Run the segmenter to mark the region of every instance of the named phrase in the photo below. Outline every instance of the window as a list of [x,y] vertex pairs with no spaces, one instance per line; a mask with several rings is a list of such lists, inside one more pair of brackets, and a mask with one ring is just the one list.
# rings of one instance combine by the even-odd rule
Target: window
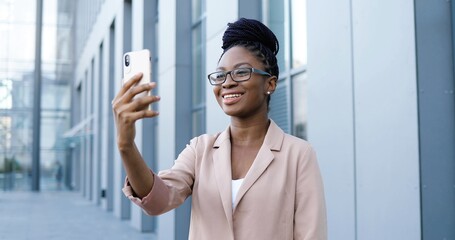
[[205,0],[193,0],[192,3],[192,124],[192,135],[195,136],[199,135],[205,132],[205,85],[206,87],[205,69]]
[[302,72],[297,74],[292,77],[292,109],[293,113],[292,126],[292,134],[300,138],[307,139],[307,76],[306,72]]
[[306,1],[296,0],[291,0],[290,14],[291,24],[290,38],[291,40],[291,56],[292,60],[291,62],[292,68],[296,68],[303,67],[307,64],[307,39],[306,34],[307,30],[306,15]]
[[269,26],[276,35],[280,43],[280,51],[277,56],[280,70],[280,78],[278,82],[278,88],[271,98],[270,112],[270,116],[283,130],[300,138],[306,138],[307,134],[307,82],[306,71],[307,57],[306,14],[306,1],[298,0],[288,0],[280,1],[264,0],[264,14],[265,24]]

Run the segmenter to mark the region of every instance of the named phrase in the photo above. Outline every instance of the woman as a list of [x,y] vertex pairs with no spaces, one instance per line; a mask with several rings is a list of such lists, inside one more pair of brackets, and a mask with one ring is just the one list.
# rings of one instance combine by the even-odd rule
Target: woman
[[326,239],[326,225],[325,206],[322,181],[317,163],[315,152],[306,141],[284,133],[268,116],[270,96],[276,90],[279,73],[276,56],[280,46],[275,35],[264,25],[258,21],[243,18],[233,23],[229,23],[223,37],[223,52],[219,60],[217,71],[208,75],[215,97],[223,111],[230,116],[231,122],[225,131],[212,135],[207,134],[194,138],[180,154],[171,169],[155,174],[146,165],[134,143],[135,130],[134,123],[139,119],[158,116],[157,112],[141,109],[161,99],[157,96],[148,96],[137,99],[132,98],[137,94],[155,88],[155,83],[137,86],[133,85],[140,80],[141,75],[134,76],[120,91],[112,103],[118,132],[117,143],[127,175],[127,181],[123,190],[125,195],[151,215],[158,215],[178,207],[188,196],[192,195],[192,208],[189,238],[197,240],[230,239],[242,240],[271,239]]

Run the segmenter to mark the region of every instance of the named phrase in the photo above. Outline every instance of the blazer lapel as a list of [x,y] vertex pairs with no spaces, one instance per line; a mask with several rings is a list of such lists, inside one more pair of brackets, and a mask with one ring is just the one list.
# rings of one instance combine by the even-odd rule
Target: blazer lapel
[[213,159],[213,163],[216,181],[222,202],[224,210],[230,226],[233,230],[232,210],[231,189],[231,183],[232,179],[231,172],[231,145],[229,137],[229,128],[227,130],[221,133],[218,137],[214,144],[214,148],[218,148],[214,150]]
[[236,207],[244,195],[251,187],[257,180],[267,168],[274,158],[274,156],[268,147],[263,145],[260,149],[258,153],[243,182],[239,190],[235,200],[235,204],[234,204]]
[[258,179],[263,173],[274,159],[274,155],[271,151],[280,151],[282,143],[284,139],[284,132],[271,120],[269,128],[265,137],[264,142],[259,151],[242,184],[236,197],[234,206],[235,205],[236,207],[242,198],[251,187]]

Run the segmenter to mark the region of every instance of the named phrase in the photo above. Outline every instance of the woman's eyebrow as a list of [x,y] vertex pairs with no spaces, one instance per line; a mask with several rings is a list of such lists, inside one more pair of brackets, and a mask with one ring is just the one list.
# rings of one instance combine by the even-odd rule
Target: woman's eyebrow
[[246,62],[241,62],[243,63],[239,63],[233,66],[235,67],[233,68],[237,68],[242,66],[245,65],[251,66],[252,65]]
[[[247,62],[242,62],[240,63],[235,64],[233,69],[238,68],[244,65],[248,65],[249,67],[253,66]],[[226,69],[225,67],[219,66],[221,67],[217,67],[216,70],[219,71],[225,71]]]

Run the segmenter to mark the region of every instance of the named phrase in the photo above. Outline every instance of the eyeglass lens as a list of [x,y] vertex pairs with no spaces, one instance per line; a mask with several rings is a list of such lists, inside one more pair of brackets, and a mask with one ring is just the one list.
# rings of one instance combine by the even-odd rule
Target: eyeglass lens
[[238,69],[235,69],[231,71],[227,72],[218,72],[210,74],[209,78],[213,83],[218,84],[223,83],[226,79],[228,74],[230,74],[232,79],[235,81],[244,81],[249,79],[251,75],[252,70],[248,68],[242,68]]

